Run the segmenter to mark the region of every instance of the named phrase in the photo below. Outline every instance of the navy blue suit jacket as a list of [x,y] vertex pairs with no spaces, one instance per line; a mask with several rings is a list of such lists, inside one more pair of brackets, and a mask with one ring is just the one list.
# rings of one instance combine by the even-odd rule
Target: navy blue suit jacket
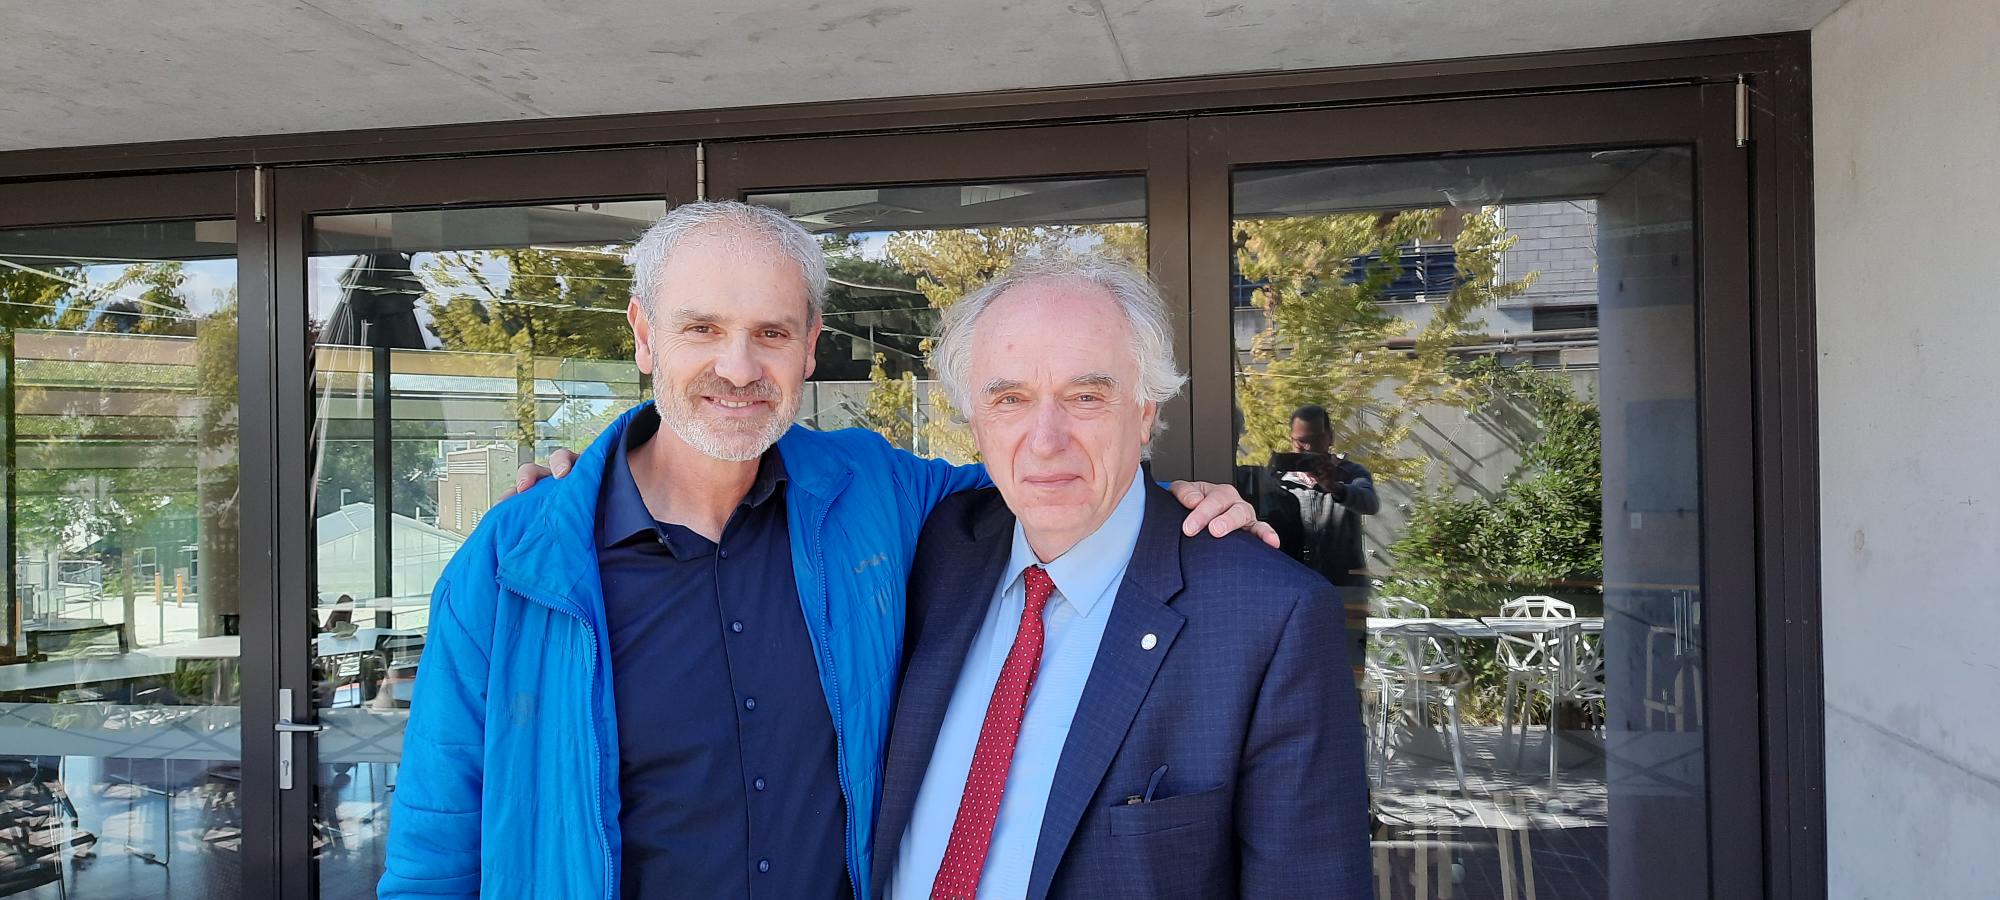
[[[1342,606],[1326,580],[1248,535],[1186,538],[1179,532],[1185,511],[1167,492],[1149,484],[1142,529],[1060,759],[1031,872],[1029,897],[1259,897],[1370,898],[1367,789],[1358,705],[1343,639]],[[872,870],[879,895],[896,870],[897,857],[956,679],[1009,555],[1013,517],[995,489],[950,496],[932,512],[920,539],[908,593],[907,665],[892,727]],[[1128,805],[1162,765],[1168,768],[1151,801]],[[1152,650],[1141,647],[1146,634],[1156,636]]]

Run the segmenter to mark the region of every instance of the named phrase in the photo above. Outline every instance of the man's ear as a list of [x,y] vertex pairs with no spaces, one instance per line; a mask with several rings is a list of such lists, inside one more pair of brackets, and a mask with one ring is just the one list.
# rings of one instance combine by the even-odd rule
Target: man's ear
[[1147,401],[1142,406],[1142,427],[1141,432],[1145,437],[1145,441],[1150,445],[1159,417],[1159,403],[1152,401]]
[[648,315],[639,300],[635,296],[628,304],[627,317],[635,339],[635,363],[641,372],[649,375],[653,374],[654,355],[652,345],[652,324]]
[[815,316],[806,336],[806,359],[804,373],[804,377],[808,379],[813,375],[816,369],[817,345],[822,329],[822,321],[819,316]]

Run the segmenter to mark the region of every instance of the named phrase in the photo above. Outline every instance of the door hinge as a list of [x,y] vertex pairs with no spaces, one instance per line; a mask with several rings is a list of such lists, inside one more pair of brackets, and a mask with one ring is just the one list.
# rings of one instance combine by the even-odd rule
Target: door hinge
[[696,201],[707,201],[707,175],[705,151],[705,143],[697,142],[695,149],[696,186]]
[[255,223],[263,223],[267,218],[265,182],[267,174],[263,166],[255,166],[253,170],[253,218]]
[[1745,148],[1750,141],[1750,94],[1746,76],[1738,74],[1735,86],[1735,113],[1736,147]]
[[294,772],[296,755],[294,744],[295,735],[316,735],[327,730],[328,726],[315,723],[296,723],[291,718],[293,689],[280,689],[277,706],[277,720],[274,727],[278,740],[278,780],[281,791],[295,788]]

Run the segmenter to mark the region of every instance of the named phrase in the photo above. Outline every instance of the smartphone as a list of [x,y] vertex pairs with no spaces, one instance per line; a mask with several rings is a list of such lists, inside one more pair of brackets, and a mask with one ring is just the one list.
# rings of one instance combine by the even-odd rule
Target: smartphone
[[1270,467],[1278,472],[1293,472],[1312,473],[1329,458],[1323,454],[1291,452],[1274,452],[1271,456]]

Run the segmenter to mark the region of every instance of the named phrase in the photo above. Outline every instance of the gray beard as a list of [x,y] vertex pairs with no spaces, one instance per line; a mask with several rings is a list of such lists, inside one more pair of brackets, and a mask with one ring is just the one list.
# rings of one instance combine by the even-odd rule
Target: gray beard
[[684,442],[703,454],[722,461],[741,462],[760,458],[789,428],[797,412],[801,398],[795,397],[755,431],[737,428],[718,428],[715,423],[699,414],[694,408],[696,401],[686,396],[669,396],[664,391],[656,390],[656,406],[663,424],[670,429]]

